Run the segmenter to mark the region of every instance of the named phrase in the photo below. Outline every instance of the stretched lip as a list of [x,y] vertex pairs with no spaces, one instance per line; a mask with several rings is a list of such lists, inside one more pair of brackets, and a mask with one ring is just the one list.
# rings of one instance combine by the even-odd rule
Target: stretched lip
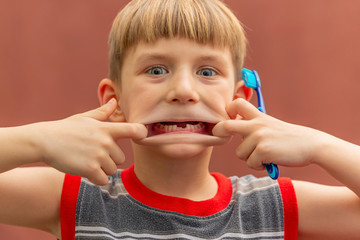
[[145,125],[148,130],[148,138],[151,137],[162,135],[179,134],[200,134],[204,135],[213,136],[212,131],[215,125],[215,123],[200,121],[186,121],[180,120],[182,121],[165,121],[157,122],[146,124]]

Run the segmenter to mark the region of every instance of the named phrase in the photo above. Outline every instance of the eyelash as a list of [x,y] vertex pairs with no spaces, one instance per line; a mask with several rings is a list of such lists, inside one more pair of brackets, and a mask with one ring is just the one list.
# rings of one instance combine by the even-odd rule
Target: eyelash
[[[215,70],[211,68],[205,68],[201,69],[195,73],[203,76],[206,77],[212,77],[218,74],[219,73]],[[199,73],[204,71],[211,71],[212,73],[212,75],[210,76],[202,75],[203,74]]]
[[[146,70],[146,74],[147,73],[151,75],[162,75],[168,73],[168,71],[162,66],[152,66],[152,67]],[[161,69],[162,71],[163,72],[159,74],[155,74],[151,72],[155,69]]]
[[[145,71],[148,74],[157,76],[158,75],[162,75],[170,72],[164,67],[162,66],[153,66],[149,68]],[[219,74],[218,73],[216,70],[215,70],[211,68],[202,68],[195,73],[204,77],[213,77]],[[211,76],[208,76],[201,74],[205,71],[211,71]],[[156,74],[155,75],[153,71],[156,69],[158,69],[162,71],[161,73]]]

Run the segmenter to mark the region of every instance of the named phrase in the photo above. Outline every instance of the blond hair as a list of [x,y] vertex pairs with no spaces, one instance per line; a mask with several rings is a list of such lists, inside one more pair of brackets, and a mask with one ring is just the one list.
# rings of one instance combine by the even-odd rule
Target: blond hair
[[148,43],[154,42],[160,38],[172,38],[177,37],[190,39],[202,44],[211,44],[217,47],[229,48],[233,56],[233,60],[238,72],[242,68],[246,50],[246,38],[242,27],[239,21],[232,12],[222,1],[218,0],[133,0],[116,16],[111,29],[109,39],[109,78],[115,81],[120,81],[122,62],[127,50],[141,41]]

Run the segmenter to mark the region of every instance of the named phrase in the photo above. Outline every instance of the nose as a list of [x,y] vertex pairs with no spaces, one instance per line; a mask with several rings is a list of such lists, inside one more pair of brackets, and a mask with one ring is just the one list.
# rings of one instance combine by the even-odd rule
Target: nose
[[194,103],[198,102],[200,98],[197,90],[196,82],[194,76],[190,73],[185,72],[187,71],[183,71],[181,72],[173,75],[171,80],[169,82],[169,90],[167,96],[167,101],[173,103],[180,103],[185,104],[190,103]]

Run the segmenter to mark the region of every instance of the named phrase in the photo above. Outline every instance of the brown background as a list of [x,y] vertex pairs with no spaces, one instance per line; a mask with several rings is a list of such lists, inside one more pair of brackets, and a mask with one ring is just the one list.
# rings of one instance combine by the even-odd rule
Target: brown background
[[[245,25],[250,44],[246,64],[247,68],[256,69],[261,76],[264,95],[268,113],[282,120],[319,129],[360,145],[360,112],[358,107],[360,86],[358,79],[360,44],[360,1],[354,0],[271,0],[227,0],[226,2]],[[107,75],[107,37],[112,20],[120,8],[129,1],[111,0],[102,1],[96,0],[36,0],[30,1],[22,0],[2,1],[0,3],[0,126],[13,126],[40,121],[60,119],[98,106],[96,91],[99,80]],[[251,173],[262,177],[265,172],[256,172],[248,169],[244,163],[235,157],[234,152],[236,141],[226,146],[216,148],[213,156],[212,171],[220,171],[227,175],[242,175]],[[303,168],[292,169],[280,167],[280,175],[327,184],[339,184],[315,165]],[[0,225],[0,239],[34,239],[38,240],[55,238],[38,231]],[[128,156],[127,167],[131,162],[131,152],[128,141],[119,141]]]

